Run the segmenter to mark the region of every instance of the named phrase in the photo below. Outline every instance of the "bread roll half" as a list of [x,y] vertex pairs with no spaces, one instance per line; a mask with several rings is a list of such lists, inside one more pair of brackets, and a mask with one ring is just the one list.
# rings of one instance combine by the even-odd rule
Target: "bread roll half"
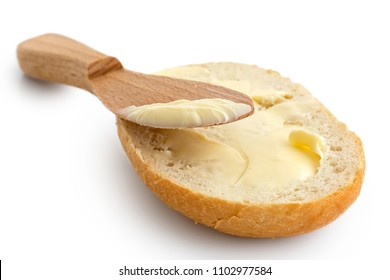
[[157,74],[223,85],[250,95],[255,102],[256,112],[248,118],[224,125],[192,129],[160,129],[142,126],[117,118],[118,132],[122,145],[138,174],[149,188],[167,205],[198,223],[211,227],[222,232],[243,237],[270,238],[290,236],[309,232],[330,223],[346,210],[357,199],[363,180],[365,165],[364,155],[361,140],[336,118],[303,87],[281,76],[276,72],[259,68],[255,66],[235,63],[208,63],[208,64],[184,66],[162,71]]

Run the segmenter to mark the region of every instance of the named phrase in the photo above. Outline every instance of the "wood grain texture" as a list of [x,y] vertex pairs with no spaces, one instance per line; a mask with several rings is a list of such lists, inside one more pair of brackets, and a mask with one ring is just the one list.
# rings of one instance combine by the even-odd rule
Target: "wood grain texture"
[[132,105],[138,106],[155,103],[165,103],[180,99],[195,100],[209,98],[221,98],[250,105],[252,109],[248,114],[239,117],[243,118],[253,113],[253,102],[250,97],[238,92],[219,86],[198,82],[153,75],[148,75],[124,69],[118,59],[103,54],[89,47],[74,40],[58,34],[46,34],[28,40],[20,44],[17,49],[17,55],[20,66],[26,75],[43,80],[71,85],[84,89],[96,95],[107,108],[116,114],[125,107]]
[[55,34],[47,34],[30,39],[20,44],[17,49],[17,53],[19,64],[25,74],[31,77],[43,80],[71,85],[93,92],[91,78],[99,76],[113,70],[123,68],[118,60],[112,57],[109,57],[67,37]]

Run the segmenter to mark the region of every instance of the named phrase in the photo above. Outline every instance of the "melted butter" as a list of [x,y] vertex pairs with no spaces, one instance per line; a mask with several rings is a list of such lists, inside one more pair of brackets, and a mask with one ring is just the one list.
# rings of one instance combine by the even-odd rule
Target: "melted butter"
[[215,98],[217,99],[203,99],[190,101],[188,100],[178,100],[166,103],[157,103],[140,106],[130,106],[123,109],[118,113],[125,116],[130,121],[143,125],[161,128],[199,127],[225,123],[237,120],[242,116],[247,114],[251,111],[251,107],[246,104],[238,103],[228,100]]
[[[299,96],[293,97],[287,92],[268,88],[259,84],[255,85],[247,81],[231,80],[219,81],[214,78],[208,80],[213,83],[234,89],[250,95],[258,103],[254,114],[244,119],[231,123],[219,126],[203,128],[174,130],[160,130],[167,140],[166,144],[169,148],[169,152],[155,152],[154,155],[164,160],[182,164],[182,172],[188,172],[195,177],[203,177],[219,183],[219,187],[212,191],[219,195],[225,192],[233,195],[237,198],[244,198],[256,191],[265,191],[285,188],[297,182],[308,178],[316,173],[323,155],[324,143],[320,136],[304,129],[300,126],[306,113],[312,112],[318,108],[318,103],[310,96]],[[204,81],[209,73],[202,72],[197,79]],[[196,68],[195,72],[191,72],[192,78],[196,76]]]

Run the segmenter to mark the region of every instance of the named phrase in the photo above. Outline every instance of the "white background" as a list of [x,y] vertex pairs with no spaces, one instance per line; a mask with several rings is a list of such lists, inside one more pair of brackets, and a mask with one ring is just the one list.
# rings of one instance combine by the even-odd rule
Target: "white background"
[[[383,252],[389,252],[389,167],[390,75],[389,10],[383,1],[169,1],[19,1],[1,1],[0,8],[1,37],[0,48],[0,257],[3,261],[3,274],[8,279],[64,279],[72,275],[74,279],[108,279],[100,274],[106,260],[112,263],[108,275],[116,277],[116,268],[133,260],[252,259],[285,260],[334,260],[363,262],[375,276],[389,259]],[[115,118],[94,96],[77,88],[39,82],[24,77],[18,66],[15,54],[17,43],[49,31],[69,36],[110,55],[116,56],[126,68],[147,73],[178,65],[216,61],[230,61],[254,64],[275,70],[306,87],[342,121],[360,136],[364,144],[367,163],[366,175],[360,197],[343,215],[331,224],[312,233],[286,239],[245,239],[222,234],[191,221],[165,206],[143,185],[125,156],[116,133]]]

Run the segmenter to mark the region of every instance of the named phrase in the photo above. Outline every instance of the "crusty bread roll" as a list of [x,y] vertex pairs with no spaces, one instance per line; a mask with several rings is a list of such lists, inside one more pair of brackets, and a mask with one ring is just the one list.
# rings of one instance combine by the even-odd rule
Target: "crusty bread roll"
[[123,147],[137,172],[149,188],[170,207],[195,221],[225,233],[245,237],[283,237],[305,233],[319,228],[333,221],[353,203],[359,194],[364,174],[365,164],[363,149],[360,139],[339,121],[304,88],[273,71],[261,69],[255,66],[233,63],[211,63],[207,64],[184,66],[163,71],[158,74],[218,84],[250,95],[255,102],[256,112],[248,118],[229,124],[205,128],[187,129],[160,129],[142,126],[117,118],[117,124],[119,136]]

